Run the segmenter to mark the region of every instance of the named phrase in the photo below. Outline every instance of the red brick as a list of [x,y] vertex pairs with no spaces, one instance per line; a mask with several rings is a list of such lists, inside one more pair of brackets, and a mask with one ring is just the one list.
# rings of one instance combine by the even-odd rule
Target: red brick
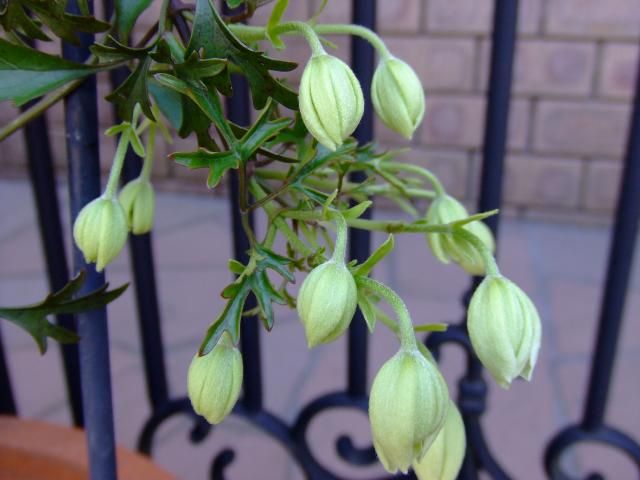
[[549,0],[546,15],[546,29],[547,33],[585,37],[608,38],[637,37],[640,33],[640,0]]
[[584,193],[583,207],[590,211],[599,212],[610,212],[614,209],[617,199],[618,192],[622,167],[620,163],[612,162],[609,160],[595,160],[587,164],[586,169],[585,194]]
[[638,46],[634,44],[610,43],[603,46],[602,57],[602,61],[598,86],[598,94],[603,96],[627,99],[631,98],[633,91],[637,71],[638,53]]

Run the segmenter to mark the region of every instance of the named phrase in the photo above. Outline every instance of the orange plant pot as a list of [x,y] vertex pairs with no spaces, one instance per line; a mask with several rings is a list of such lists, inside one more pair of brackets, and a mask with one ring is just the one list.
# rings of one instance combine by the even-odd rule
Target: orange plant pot
[[[84,431],[80,429],[70,428],[38,421],[21,419],[16,417],[0,416],[0,480],[87,480],[89,476],[89,468],[86,450],[86,443]],[[124,448],[117,447],[118,480],[155,479],[153,480],[175,480],[174,476],[159,468],[147,458]]]

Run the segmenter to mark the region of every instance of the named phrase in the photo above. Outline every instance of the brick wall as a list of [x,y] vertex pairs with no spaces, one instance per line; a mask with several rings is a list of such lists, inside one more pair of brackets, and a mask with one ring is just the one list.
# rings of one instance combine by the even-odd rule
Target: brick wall
[[[601,218],[610,212],[614,204],[628,120],[640,29],[640,0],[520,0],[519,32],[509,130],[509,147],[505,183],[505,199],[509,207],[525,214],[579,218]],[[379,30],[393,53],[409,62],[421,76],[427,95],[427,112],[423,123],[411,143],[413,149],[405,159],[430,167],[439,174],[450,191],[470,201],[476,194],[484,116],[493,0],[379,0]],[[157,161],[156,176],[165,188],[203,190],[201,173]],[[20,135],[14,135],[0,148],[0,164],[5,175],[21,172],[24,154]],[[50,115],[57,165],[63,169],[64,147],[61,108],[56,108]],[[350,1],[331,0],[319,20],[323,22],[348,22],[350,17]],[[292,0],[288,18],[309,18],[321,0]],[[405,141],[377,123],[377,140],[385,147],[407,146]],[[274,53],[304,63],[309,51],[303,41],[295,39],[286,53]],[[336,54],[349,60],[348,40],[340,37],[333,39],[338,47]],[[175,146],[160,146],[160,153],[189,148],[193,141],[178,140]],[[0,121],[5,122],[15,113],[5,105],[0,110]],[[110,109],[102,106],[101,126],[108,127]],[[103,155],[106,168],[113,146],[106,140]],[[290,74],[292,82],[299,80],[300,68]],[[265,12],[256,16],[255,23],[264,22]],[[106,88],[104,77],[99,84]]]

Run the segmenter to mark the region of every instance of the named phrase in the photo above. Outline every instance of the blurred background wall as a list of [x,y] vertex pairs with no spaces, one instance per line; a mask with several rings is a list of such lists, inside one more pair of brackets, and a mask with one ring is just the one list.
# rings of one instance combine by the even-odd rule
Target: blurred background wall
[[[505,191],[507,209],[518,215],[590,222],[607,220],[614,203],[629,112],[629,103],[634,78],[640,32],[640,0],[521,0],[514,91],[511,109],[510,132]],[[433,169],[452,193],[470,202],[476,193],[482,137],[493,0],[394,0],[378,2],[379,30],[393,53],[409,62],[421,76],[427,95],[427,112],[423,123],[411,143],[412,150],[405,158]],[[202,171],[192,172],[166,161],[156,162],[155,173],[159,189],[206,192]],[[21,132],[4,142],[0,151],[0,177],[24,177],[24,147]],[[57,167],[63,180],[65,170],[63,118],[61,106],[56,106],[49,115]],[[349,22],[350,2],[331,0],[320,17],[320,22]],[[287,17],[301,19],[311,17],[321,0],[291,0]],[[309,53],[305,42],[296,37],[287,39],[290,46],[285,52],[271,52],[304,63]],[[406,141],[380,124],[376,127],[378,140],[383,147],[395,148],[408,146]],[[178,140],[173,146],[161,146],[158,154],[194,148],[193,141]],[[334,39],[339,57],[349,58],[349,43],[345,37]],[[0,122],[4,123],[15,116],[15,109],[4,103],[0,107]],[[140,23],[137,34],[141,35],[158,15],[149,11]],[[101,107],[101,125],[105,128],[111,124],[111,109],[104,103]],[[111,159],[113,142],[105,141],[102,162],[107,169]],[[265,22],[270,9],[269,4],[256,13],[253,23]],[[301,66],[289,78],[294,83],[299,79]],[[108,92],[107,77],[101,79],[102,93]],[[47,49],[55,52],[57,46],[51,45]]]

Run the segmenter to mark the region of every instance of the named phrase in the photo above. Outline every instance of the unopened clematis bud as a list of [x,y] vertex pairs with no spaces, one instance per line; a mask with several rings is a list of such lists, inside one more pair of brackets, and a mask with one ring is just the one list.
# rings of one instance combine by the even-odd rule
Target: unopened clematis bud
[[225,332],[216,346],[210,352],[203,356],[195,355],[190,365],[188,373],[188,395],[195,412],[204,417],[209,423],[214,424],[220,423],[230,413],[237,401],[240,393],[243,376],[243,366],[241,353],[233,344],[228,334]]
[[466,448],[466,440],[464,424],[461,416],[454,402],[450,401],[449,406],[443,427],[433,443],[425,455],[420,461],[414,462],[413,468],[419,480],[455,480],[461,467],[463,461]]
[[357,289],[354,278],[343,261],[332,259],[313,269],[305,279],[299,291],[297,302],[297,310],[303,325],[309,347],[332,341],[341,335],[348,327],[356,310],[357,300]]
[[[486,268],[483,257],[476,247],[467,240],[454,234],[428,233],[427,238],[430,247],[435,257],[443,263],[448,263],[452,260],[457,263],[467,272],[474,275],[484,274]],[[470,215],[462,204],[454,198],[446,194],[442,194],[437,196],[427,211],[426,219],[431,224],[444,224],[463,219]],[[481,221],[474,221],[464,225],[464,229],[477,236],[492,253],[495,249],[495,242],[489,228]]]
[[391,473],[395,473],[399,470],[406,473],[414,461],[418,461],[422,458],[436,438],[443,424],[449,403],[449,398],[447,386],[436,365],[427,359],[417,350],[408,350],[402,349],[385,363],[377,374],[372,385],[369,406],[369,411],[374,447],[379,458],[386,470]]
[[364,101],[360,84],[348,65],[336,57],[324,53],[313,55],[308,62],[302,75],[299,92],[299,108],[304,123],[311,134],[323,145],[331,150],[335,150],[356,128],[362,117],[364,109]]
[[152,229],[154,220],[155,200],[155,195],[153,187],[150,181],[144,178],[138,178],[127,183],[121,191],[119,197],[120,202],[124,208],[129,228],[135,235],[147,233]]
[[541,341],[541,322],[536,308],[526,294],[516,285],[506,278],[499,275],[489,275],[482,281],[472,296],[468,311],[468,328],[471,341],[476,354],[500,386],[507,388],[517,376],[530,380],[537,358]]
[[376,112],[386,126],[408,139],[412,138],[414,132],[421,122],[425,111],[425,103],[424,92],[421,82],[414,70],[405,61],[392,57],[381,61],[373,76],[371,89],[372,101]]
[[74,223],[73,234],[76,245],[82,252],[86,262],[96,262],[96,271],[102,271],[104,267],[118,256],[125,244],[128,232],[126,218],[123,208],[116,198],[101,196],[84,206],[79,213]]

